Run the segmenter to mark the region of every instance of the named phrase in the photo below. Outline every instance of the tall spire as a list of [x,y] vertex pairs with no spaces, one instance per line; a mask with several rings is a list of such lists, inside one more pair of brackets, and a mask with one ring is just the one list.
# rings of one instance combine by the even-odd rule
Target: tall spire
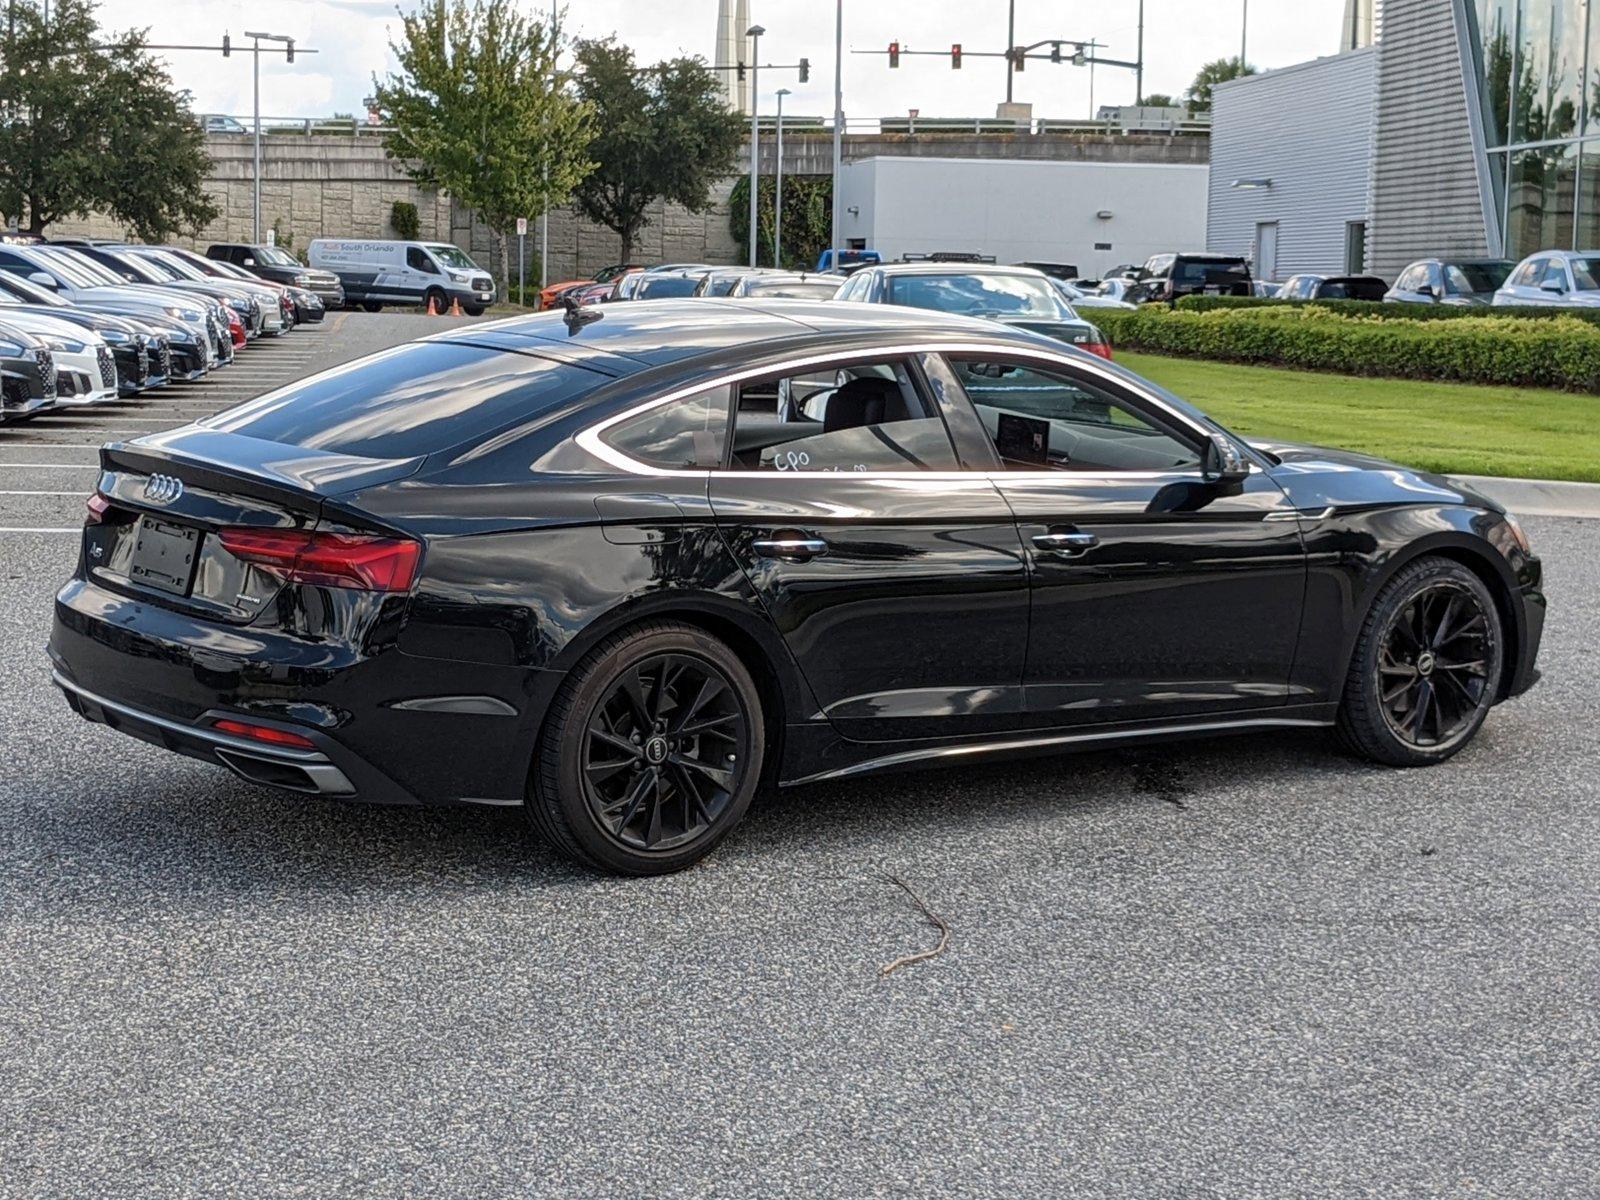
[[748,60],[749,46],[746,32],[750,26],[749,0],[719,0],[716,43],[715,64],[730,109],[742,113],[750,112],[749,83],[737,79],[736,64]]

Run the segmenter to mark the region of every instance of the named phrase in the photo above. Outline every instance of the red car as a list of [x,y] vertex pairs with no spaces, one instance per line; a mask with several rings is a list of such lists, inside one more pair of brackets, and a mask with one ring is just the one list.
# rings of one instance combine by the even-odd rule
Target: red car
[[244,347],[247,341],[247,336],[244,325],[236,312],[230,307],[224,307],[228,318],[230,335],[233,346],[237,349]]

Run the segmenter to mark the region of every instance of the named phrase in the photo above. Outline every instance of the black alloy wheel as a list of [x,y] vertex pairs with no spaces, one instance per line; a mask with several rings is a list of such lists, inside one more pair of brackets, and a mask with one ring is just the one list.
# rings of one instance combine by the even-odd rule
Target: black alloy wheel
[[1464,746],[1477,732],[1498,694],[1504,652],[1499,613],[1483,581],[1459,562],[1427,557],[1405,567],[1381,592],[1363,629],[1340,717],[1341,733],[1354,750],[1391,765],[1420,765],[1444,760]]
[[744,815],[756,789],[765,748],[760,697],[748,671],[730,649],[698,628],[663,622],[651,622],[603,640],[573,669],[554,703],[534,767],[528,813],[539,832],[559,850],[580,863],[634,876],[679,870],[704,856]]
[[727,810],[748,750],[747,717],[730,682],[708,661],[682,654],[660,654],[641,660],[621,673],[592,712],[585,730],[584,769],[585,798],[598,824],[624,848],[636,851],[670,851],[697,840]]

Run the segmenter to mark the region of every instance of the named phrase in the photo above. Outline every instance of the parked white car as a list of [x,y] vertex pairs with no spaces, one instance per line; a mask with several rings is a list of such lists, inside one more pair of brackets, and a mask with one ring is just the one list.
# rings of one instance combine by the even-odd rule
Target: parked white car
[[1553,250],[1539,252],[1525,258],[1512,270],[1505,283],[1493,295],[1492,306],[1549,306],[1579,308],[1600,307],[1600,252],[1579,252]]
[[1050,281],[1057,291],[1073,308],[1108,308],[1135,311],[1138,306],[1110,296],[1099,294],[1098,291],[1082,289],[1062,279],[1050,277]]
[[79,406],[116,400],[118,396],[116,365],[110,347],[98,333],[75,323],[9,306],[4,309],[3,320],[10,327],[24,330],[46,345],[52,353],[57,369],[56,397],[52,407]]

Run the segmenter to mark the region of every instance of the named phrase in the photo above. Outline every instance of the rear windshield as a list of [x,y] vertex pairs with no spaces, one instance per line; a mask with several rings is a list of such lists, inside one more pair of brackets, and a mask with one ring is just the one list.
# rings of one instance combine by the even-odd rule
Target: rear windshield
[[401,346],[331,370],[263,396],[200,423],[217,430],[309,449],[372,458],[399,459],[425,455],[481,440],[489,434],[582,395],[605,381],[606,377],[583,368],[517,353],[472,346],[423,342]]
[[745,283],[745,295],[784,298],[830,299],[838,289],[838,282],[825,280],[811,281],[804,280],[766,281],[758,279]]
[[641,298],[665,298],[692,295],[698,285],[698,277],[670,276],[653,276],[639,285],[638,294]]
[[1243,260],[1222,261],[1190,260],[1180,259],[1175,266],[1173,276],[1179,283],[1208,283],[1247,279],[1249,275],[1248,268]]

